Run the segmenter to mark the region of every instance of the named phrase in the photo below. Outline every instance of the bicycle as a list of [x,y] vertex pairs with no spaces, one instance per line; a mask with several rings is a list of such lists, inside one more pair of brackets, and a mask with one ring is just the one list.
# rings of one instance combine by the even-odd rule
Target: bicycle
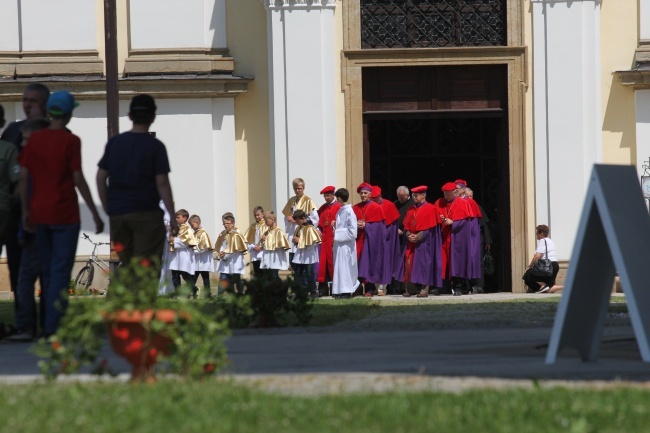
[[[97,248],[102,245],[111,245],[107,242],[93,242],[91,238],[86,234],[84,232],[82,238],[92,243],[94,246],[93,250],[84,267],[80,270],[75,279],[75,284],[77,288],[83,288],[87,291],[90,287],[94,277],[95,265],[99,267],[103,272],[109,273],[110,265],[96,254]],[[99,294],[104,294],[105,292]]]

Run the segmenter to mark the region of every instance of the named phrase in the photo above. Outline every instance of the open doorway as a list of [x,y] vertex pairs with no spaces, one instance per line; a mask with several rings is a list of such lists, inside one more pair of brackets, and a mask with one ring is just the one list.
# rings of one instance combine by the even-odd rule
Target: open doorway
[[[439,188],[446,182],[463,178],[474,191],[474,198],[481,205],[490,221],[488,225],[493,239],[492,252],[496,262],[497,271],[495,275],[486,277],[485,289],[489,291],[511,290],[512,285],[510,267],[510,212],[507,120],[505,94],[505,69],[497,67],[463,67],[389,68],[376,68],[364,71],[364,179],[381,187],[386,198],[395,200],[397,186],[404,185],[410,187],[424,184],[429,187],[429,201],[433,202],[442,195]],[[453,87],[460,83],[463,87],[454,93]]]

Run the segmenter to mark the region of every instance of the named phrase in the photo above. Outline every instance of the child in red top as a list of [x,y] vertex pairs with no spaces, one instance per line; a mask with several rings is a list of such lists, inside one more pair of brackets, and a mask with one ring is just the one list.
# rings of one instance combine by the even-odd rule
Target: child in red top
[[[65,128],[70,121],[73,109],[78,105],[71,94],[65,91],[52,93],[47,103],[47,109],[51,119],[50,128],[32,132],[25,150],[20,154],[19,161],[21,166],[20,183],[24,230],[35,232],[41,265],[43,298],[45,305],[45,315],[44,332],[46,337],[55,333],[67,306],[67,291],[74,262],[80,226],[79,208],[75,187],[78,189],[93,217],[96,227],[96,233],[102,232],[104,224],[99,216],[81,168],[81,140]],[[32,185],[31,198],[29,196],[28,183],[30,177]]]

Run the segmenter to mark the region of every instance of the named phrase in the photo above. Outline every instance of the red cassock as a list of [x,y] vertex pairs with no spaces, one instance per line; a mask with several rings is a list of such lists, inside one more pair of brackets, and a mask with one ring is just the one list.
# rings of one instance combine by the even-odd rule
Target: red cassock
[[320,254],[317,281],[322,283],[332,279],[333,275],[333,245],[334,235],[333,224],[336,220],[336,215],[341,205],[335,200],[331,204],[325,203],[318,210],[319,219],[318,228],[321,233],[322,242],[320,246]]
[[[440,198],[435,203],[437,210],[439,221],[442,221],[442,218],[448,218],[454,221],[460,221],[469,218],[475,218],[475,213],[472,209],[471,205],[467,200],[460,198],[455,198],[452,202],[447,202],[444,198]],[[447,280],[449,271],[449,261],[451,254],[451,238],[452,226],[442,223],[442,278]]]
[[[353,206],[353,210],[358,221],[364,220],[367,223],[384,222],[384,217],[382,207],[378,204],[372,201],[368,201],[359,203]],[[363,249],[365,236],[364,230],[360,229],[359,228],[356,241],[357,253],[357,258],[359,258]]]

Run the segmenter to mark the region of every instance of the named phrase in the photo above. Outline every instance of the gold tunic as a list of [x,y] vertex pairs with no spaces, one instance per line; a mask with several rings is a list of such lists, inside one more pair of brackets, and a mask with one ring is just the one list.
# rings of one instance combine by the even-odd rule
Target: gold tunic
[[308,197],[309,196],[304,195],[299,199],[295,196],[289,199],[282,212],[286,216],[292,216],[294,211],[299,210],[303,210],[308,216],[312,210],[318,209],[313,201]]
[[259,228],[259,233],[262,234],[266,231],[267,227],[263,219],[261,222],[251,224],[251,225],[246,232],[245,237],[249,245],[250,244],[255,244],[255,238],[256,232]]
[[274,251],[275,249],[282,248],[285,250],[287,250],[291,248],[288,240],[285,233],[277,227],[269,229],[263,233],[267,236],[263,244],[264,250],[269,251]]
[[316,244],[320,244],[322,241],[320,231],[316,229],[313,225],[303,225],[298,227],[294,235],[299,238],[297,246],[298,249],[303,249],[309,246]]
[[184,223],[179,225],[178,239],[188,246],[193,247],[197,245],[197,241],[194,235],[194,231],[192,230],[190,224]]
[[207,233],[203,228],[198,228],[194,233],[197,243],[197,249],[203,251],[208,250],[212,251],[213,247],[210,239]]
[[224,250],[220,250],[217,252],[224,252],[227,254],[232,254],[238,252],[243,252],[245,255],[248,250],[246,240],[239,231],[235,230],[227,231],[225,230],[220,233],[216,243],[216,247],[220,249],[222,246],[225,239],[226,243],[226,246]]

